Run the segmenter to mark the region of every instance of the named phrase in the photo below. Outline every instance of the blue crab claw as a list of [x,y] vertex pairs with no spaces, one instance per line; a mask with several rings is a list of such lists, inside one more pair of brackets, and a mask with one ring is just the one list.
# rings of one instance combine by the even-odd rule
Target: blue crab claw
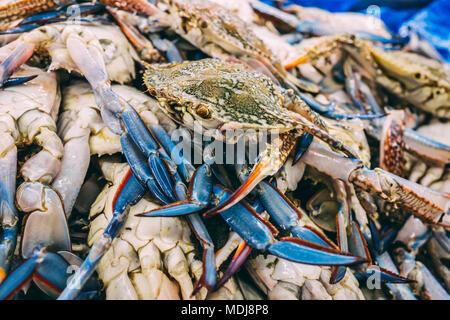
[[[11,273],[5,280],[0,287],[0,300],[12,299],[16,293],[26,286],[30,281],[34,281],[39,288],[50,297],[55,298],[61,293],[65,286],[70,275],[70,271],[75,270],[81,263],[80,259],[69,252],[64,251],[56,253],[50,252],[45,249],[37,251],[28,259],[11,272]],[[95,283],[91,282],[88,286],[91,290],[95,287]],[[67,259],[65,258],[71,255],[73,258]]]
[[204,250],[202,260],[203,266],[203,270],[202,275],[199,281],[191,294],[194,295],[203,287],[207,288],[208,291],[210,291],[215,287],[217,279],[216,268],[216,263],[214,253],[214,245],[212,240],[200,216],[196,214],[187,217],[187,220],[196,237],[200,242]]
[[34,51],[34,45],[30,44],[22,43],[16,47],[13,51],[0,65],[0,88],[2,88],[7,81],[14,72],[25,62],[30,58]]
[[379,118],[386,116],[386,113],[367,114],[351,113],[339,113],[335,111],[336,104],[334,101],[328,104],[329,105],[324,105],[319,102],[310,95],[309,94],[301,93],[300,96],[302,99],[304,101],[314,110],[326,117],[331,118],[338,120],[356,119],[367,120],[371,120]]
[[[34,254],[27,260],[13,271],[5,280],[0,287],[0,300],[10,299],[33,279],[39,281],[40,285],[46,287],[52,291],[57,291],[61,292],[65,285],[65,281],[67,280],[67,262],[56,254],[42,250]],[[54,272],[57,270],[63,270],[62,278],[60,272]]]
[[246,260],[251,252],[252,248],[244,241],[242,241],[239,246],[236,250],[235,254],[227,268],[224,272],[222,276],[217,282],[217,284],[214,290],[217,290],[223,286],[239,269]]
[[370,232],[372,239],[372,245],[375,252],[379,254],[381,253],[383,248],[380,236],[378,231],[373,220],[369,215],[368,217],[368,224],[370,231]]
[[[166,159],[176,161],[177,169],[173,174],[174,179],[177,187],[175,189],[178,198],[181,202],[188,199],[186,188],[182,180],[187,181],[191,181],[189,192],[191,199],[199,199],[203,201],[209,200],[211,192],[211,187],[206,186],[211,183],[212,176],[209,166],[205,164],[194,171],[191,163],[185,159],[179,150],[175,146],[165,131],[159,126],[150,126],[153,132],[163,148],[163,151],[170,154],[171,158]],[[194,296],[203,286],[209,291],[215,287],[217,277],[216,274],[216,264],[214,254],[214,244],[200,216],[194,213],[186,216],[187,221],[201,245],[204,251],[202,260],[203,264],[203,273],[192,293]],[[175,166],[175,162],[170,164]]]
[[301,158],[308,148],[311,143],[312,143],[313,137],[314,136],[307,132],[304,132],[297,142],[296,148],[294,153],[294,157],[291,165],[295,165]]
[[295,144],[297,132],[281,133],[278,138],[272,140],[269,146],[269,143],[264,151],[258,156],[259,160],[240,187],[235,190],[227,199],[216,206],[203,213],[203,217],[209,217],[220,213],[230,208],[241,200],[246,196],[265,178],[272,175],[278,171],[291,151]]
[[16,247],[18,230],[18,214],[14,205],[14,198],[16,187],[17,163],[17,148],[13,148],[0,158],[0,172],[2,172],[2,176],[0,180],[0,216],[2,217],[1,226],[0,259],[0,284],[9,271],[12,257]]
[[53,10],[40,13],[33,15],[22,20],[18,25],[19,26],[33,25],[40,26],[50,22],[59,21],[65,20],[73,16],[85,15],[97,12],[104,9],[106,7],[100,3],[85,3],[83,4],[75,4],[67,6],[59,10]]
[[373,276],[377,277],[380,281],[388,283],[407,283],[412,281],[388,270],[376,265],[372,265],[372,259],[368,249],[367,244],[363,235],[357,222],[353,220],[351,223],[351,232],[349,238],[349,248],[351,253],[357,254],[366,258],[368,262],[364,265],[357,266],[358,272],[361,275],[365,277]]
[[[387,282],[386,285],[390,290],[396,299],[403,300],[417,300],[417,299],[412,292],[407,284],[401,283],[391,283]],[[396,274],[399,272],[387,251],[383,253],[375,256],[376,262],[377,260],[378,265],[384,269]]]
[[149,127],[151,131],[155,136],[158,141],[164,148],[170,156],[173,161],[177,167],[177,171],[178,171],[182,179],[189,182],[195,170],[194,166],[187,160],[183,156],[181,152],[175,145],[168,135],[160,125],[154,125],[150,124]]
[[[162,159],[161,148],[156,139],[143,122],[135,110],[131,106],[121,113],[121,119],[128,133],[142,153],[147,157],[150,170],[164,194],[173,202],[177,201],[174,191],[174,184],[169,172],[169,168],[166,162]],[[128,149],[123,152],[128,153]]]
[[[251,246],[259,250],[265,250],[277,256],[291,261],[308,264],[333,265],[346,265],[359,264],[367,260],[338,250],[333,248],[327,247],[308,241],[291,237],[281,238],[278,242],[273,236],[277,234],[277,230],[267,221],[263,219],[247,204],[243,200],[234,206],[220,213],[225,222],[235,231]],[[232,192],[216,184],[213,188],[214,199],[213,204],[220,203],[229,197]]]
[[16,34],[20,33],[29,32],[41,26],[37,24],[27,24],[25,25],[20,25],[16,27],[0,31],[0,35]]
[[132,170],[135,175],[143,185],[146,185],[151,192],[157,199],[163,203],[169,203],[170,201],[168,197],[162,192],[156,180],[150,171],[147,163],[145,158],[141,152],[137,148],[128,133],[123,133],[121,137],[121,145],[128,163],[129,163]]
[[208,206],[211,195],[212,185],[212,176],[210,167],[206,164],[204,164],[198,168],[191,179],[187,195],[187,199],[165,205],[165,206],[151,210],[151,211],[138,214],[138,216],[147,217],[166,217],[192,214],[204,209]]
[[134,205],[144,196],[146,189],[137,179],[132,173],[131,168],[124,178],[115,195],[113,202],[113,217],[102,235],[93,245],[88,255],[80,267],[67,285],[64,290],[58,298],[58,300],[72,300],[76,298],[86,283],[92,275],[101,259],[110,247],[113,240],[117,235],[126,219],[128,212],[128,206]]
[[7,79],[3,85],[3,88],[5,88],[13,86],[22,84],[32,80],[38,76],[36,75],[33,75],[29,76],[13,78],[9,78],[8,81]]
[[303,226],[297,222],[304,215],[301,211],[275,187],[269,183],[262,181],[255,190],[259,200],[275,223],[283,229],[283,230],[290,231],[293,236],[306,241],[313,242],[319,245],[335,248],[337,247],[333,244],[321,234],[317,232],[308,226]]

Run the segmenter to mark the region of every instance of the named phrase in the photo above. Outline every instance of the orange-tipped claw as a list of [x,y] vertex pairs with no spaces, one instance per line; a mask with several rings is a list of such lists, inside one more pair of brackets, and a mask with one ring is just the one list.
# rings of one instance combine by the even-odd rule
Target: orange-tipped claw
[[242,265],[246,260],[250,253],[252,249],[245,241],[242,241],[236,251],[234,256],[233,256],[232,260],[222,276],[217,283],[216,287],[214,289],[216,290],[223,286],[236,272]]
[[255,167],[252,172],[241,186],[232,193],[229,198],[228,198],[216,207],[210,209],[203,214],[203,217],[209,217],[220,213],[228,209],[240,201],[251,192],[256,185],[264,179],[267,175],[266,170],[266,166],[270,160],[266,159],[265,162],[263,158]]
[[294,61],[285,65],[284,68],[286,70],[288,70],[293,68],[301,64],[303,64],[307,62],[307,60],[306,56],[302,56]]

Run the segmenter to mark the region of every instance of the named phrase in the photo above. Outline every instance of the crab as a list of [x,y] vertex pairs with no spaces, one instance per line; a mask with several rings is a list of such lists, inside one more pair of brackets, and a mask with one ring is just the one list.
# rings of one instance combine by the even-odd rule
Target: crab
[[[241,64],[222,61],[214,59],[204,59],[196,62],[188,61],[176,64],[149,65],[144,76],[144,81],[150,94],[157,98],[162,107],[177,121],[182,123],[190,129],[194,129],[194,120],[199,121],[204,128],[211,129],[207,134],[220,138],[225,136],[221,132],[233,129],[253,129],[257,131],[275,131],[279,132],[279,138],[273,140],[271,148],[267,148],[253,172],[242,189],[238,190],[230,200],[238,201],[251,191],[252,187],[265,177],[278,171],[295,143],[297,135],[304,130],[316,136],[354,159],[358,157],[352,149],[311,122],[317,122],[309,112],[302,100],[291,91],[283,89],[277,86],[266,76],[258,72],[247,69]],[[296,108],[306,116],[290,111],[287,107]]]
[[377,47],[367,41],[358,39],[350,35],[340,35],[321,39],[305,50],[301,57],[284,67],[288,69],[305,62],[313,62],[322,57],[328,55],[338,48],[342,48],[351,55],[368,74],[373,81],[398,98],[409,103],[422,110],[442,118],[450,118],[450,74],[443,64],[416,54],[395,50],[388,51]]
[[45,11],[63,6],[75,2],[72,0],[12,0],[5,0],[0,7],[0,20],[6,24],[24,17]]

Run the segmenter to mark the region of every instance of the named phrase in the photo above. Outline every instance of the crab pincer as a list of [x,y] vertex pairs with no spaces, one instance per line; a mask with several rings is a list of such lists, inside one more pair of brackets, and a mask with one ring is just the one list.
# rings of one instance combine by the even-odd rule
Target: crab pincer
[[61,21],[67,20],[75,17],[78,19],[82,20],[81,16],[99,12],[105,8],[104,4],[99,3],[95,4],[91,3],[83,3],[81,4],[69,4],[68,6],[55,10],[51,10],[39,13],[33,15],[23,19],[18,24],[13,27],[0,32],[0,35],[5,34],[12,34],[26,32],[31,31],[45,24]]
[[99,240],[94,243],[87,257],[58,298],[60,300],[67,300],[74,299],[79,293],[85,284],[90,278],[101,259],[108,250],[113,240],[117,235],[126,219],[128,212],[128,207],[137,203],[143,197],[147,190],[141,183],[132,173],[131,168],[123,181],[117,192],[113,202],[113,218],[110,222]]
[[[176,201],[176,198],[173,192],[174,187],[172,179],[169,173],[169,168],[162,158],[159,145],[131,105],[118,95],[111,90],[110,83],[105,68],[101,54],[93,49],[88,47],[81,37],[72,33],[67,40],[66,44],[72,58],[88,81],[93,89],[96,100],[101,109],[102,117],[112,132],[122,136],[126,131],[134,141],[136,147],[146,156],[151,173],[155,178],[160,188],[169,199]],[[128,144],[122,147],[126,155],[132,145]]]
[[[259,250],[266,250],[275,255],[288,260],[308,264],[333,265],[350,265],[360,263],[367,260],[362,258],[345,253],[333,248],[323,246],[310,241],[292,237],[286,237],[276,240],[275,237],[277,234],[276,228],[268,222],[260,217],[249,205],[244,202],[240,202],[229,209],[221,212],[221,216],[230,227],[234,230],[251,246]],[[214,199],[212,204],[220,203],[230,196],[231,191],[216,184],[213,188]]]
[[[212,184],[212,173],[208,164],[204,164],[194,171],[191,163],[187,161],[176,147],[167,134],[160,126],[152,125],[152,130],[155,134],[166,152],[172,156],[173,165],[178,164],[177,169],[173,174],[176,186],[175,191],[179,201],[174,203],[165,202],[166,205],[154,211],[139,214],[139,216],[153,217],[156,216],[171,216],[186,215],[187,221],[204,250],[202,259],[203,263],[203,273],[192,294],[196,294],[202,287],[206,287],[210,292],[216,285],[216,265],[214,255],[214,244],[201,218],[196,212],[200,211],[208,205],[211,194]],[[189,188],[187,192],[184,183],[190,181]]]

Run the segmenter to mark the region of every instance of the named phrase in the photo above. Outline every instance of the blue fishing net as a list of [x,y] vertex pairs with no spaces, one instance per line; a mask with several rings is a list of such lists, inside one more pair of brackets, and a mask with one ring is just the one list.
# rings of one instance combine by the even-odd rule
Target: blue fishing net
[[[450,0],[348,0],[344,1],[338,0],[287,0],[284,5],[295,4],[307,7],[318,7],[333,12],[337,12],[352,11],[378,15],[392,32],[403,34],[409,29],[413,30],[421,37],[429,41],[438,51],[447,62],[450,62]],[[273,0],[264,0],[264,2],[273,5]]]

